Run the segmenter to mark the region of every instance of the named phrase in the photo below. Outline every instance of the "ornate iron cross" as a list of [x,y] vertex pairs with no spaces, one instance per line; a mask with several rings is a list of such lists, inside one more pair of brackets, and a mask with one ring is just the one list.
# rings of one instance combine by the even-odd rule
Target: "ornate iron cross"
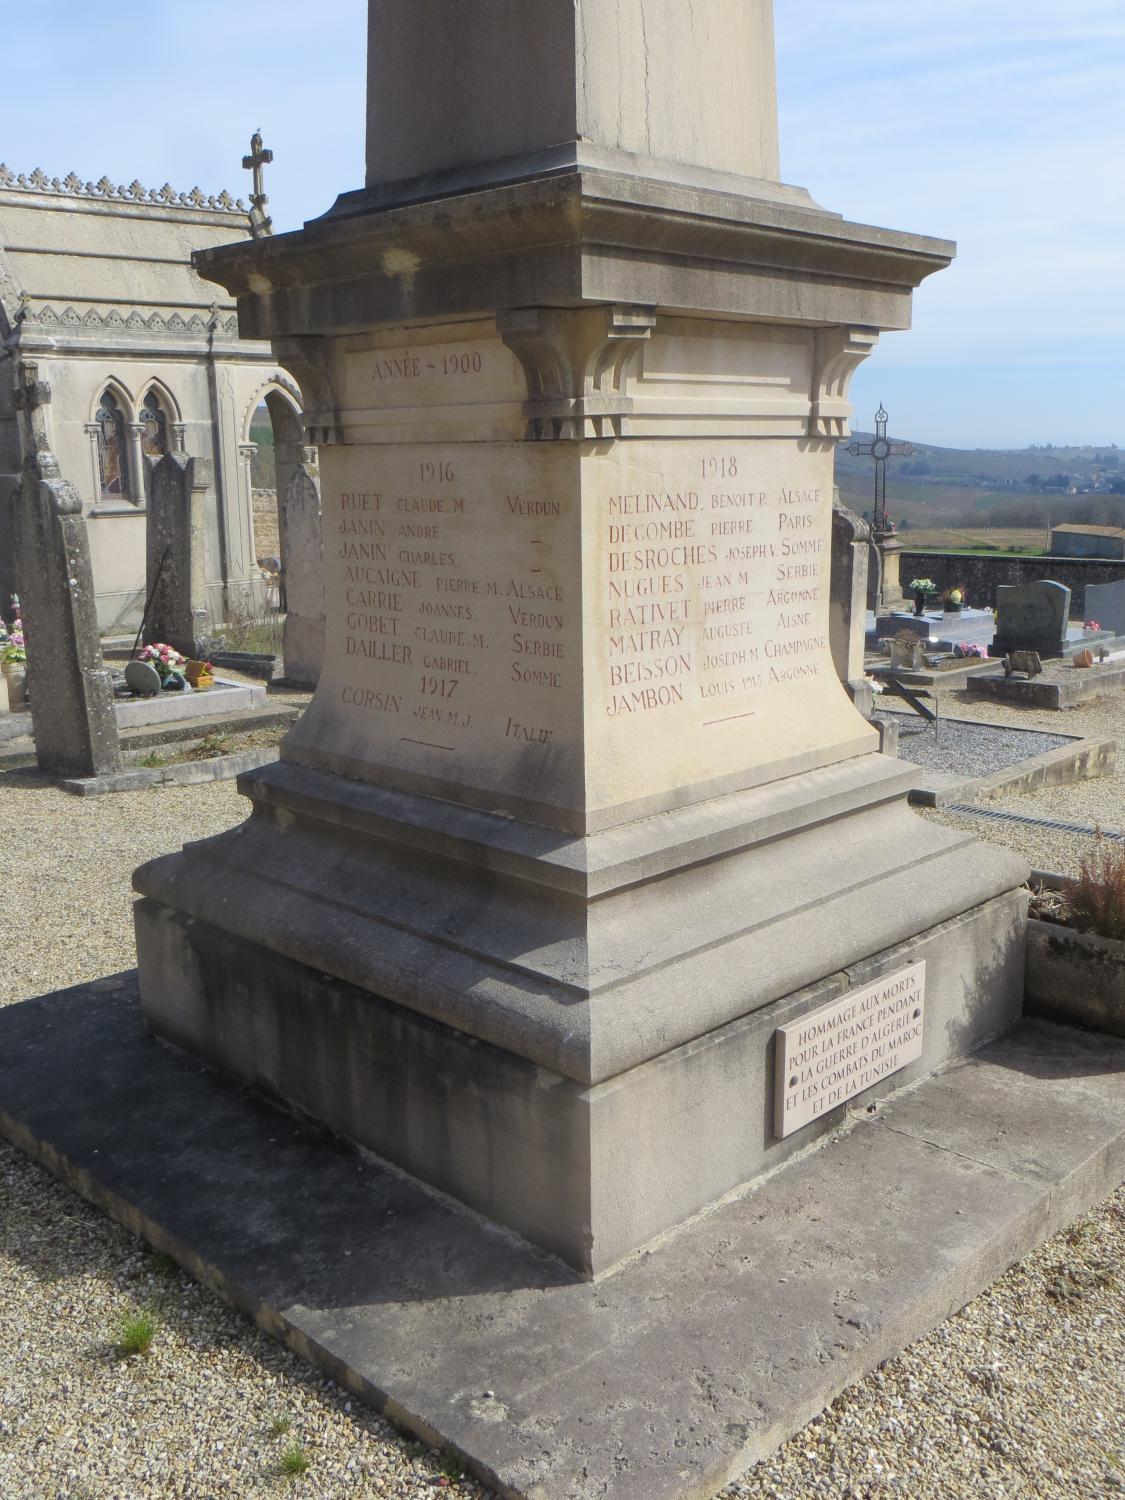
[[884,533],[887,529],[886,500],[886,460],[892,456],[909,456],[915,452],[911,443],[888,440],[887,434],[888,414],[881,403],[875,419],[876,426],[874,440],[868,444],[853,442],[847,450],[854,456],[871,456],[875,462],[875,502],[873,516],[873,531]]
[[260,128],[252,134],[250,154],[243,157],[242,164],[244,169],[252,171],[253,191],[251,197],[251,225],[255,236],[270,234],[272,230],[272,221],[265,211],[268,198],[264,190],[264,166],[273,161],[273,150],[264,147]]

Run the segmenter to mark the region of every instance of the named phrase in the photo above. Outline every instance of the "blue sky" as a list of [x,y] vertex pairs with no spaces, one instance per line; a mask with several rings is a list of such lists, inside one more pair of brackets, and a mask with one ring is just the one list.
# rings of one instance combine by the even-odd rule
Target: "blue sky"
[[[802,0],[777,0],[783,176],[847,218],[956,239],[961,250],[953,268],[926,281],[916,297],[914,330],[887,337],[852,385],[860,427],[882,398],[896,432],[916,440],[972,446],[1125,441],[1125,5],[1116,0]],[[365,5],[362,0],[195,1],[164,6],[121,0],[109,11],[72,0],[41,0],[0,92],[0,157],[16,170],[161,184],[247,192],[239,161],[257,124],[278,156],[267,181],[276,225],[290,228],[327,208],[338,191],[360,185],[363,177]]]

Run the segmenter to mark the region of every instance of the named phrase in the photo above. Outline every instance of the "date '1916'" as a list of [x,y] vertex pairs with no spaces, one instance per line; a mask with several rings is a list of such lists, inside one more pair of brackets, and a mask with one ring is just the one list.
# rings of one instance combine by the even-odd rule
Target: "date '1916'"
[[455,475],[452,463],[441,461],[424,461],[419,464],[420,478],[423,483],[447,482],[453,482]]

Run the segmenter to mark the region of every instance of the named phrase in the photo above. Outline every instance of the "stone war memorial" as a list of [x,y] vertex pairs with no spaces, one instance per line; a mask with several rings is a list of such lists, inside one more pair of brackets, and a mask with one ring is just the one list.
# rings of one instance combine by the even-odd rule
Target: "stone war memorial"
[[[145,1053],[146,1142],[123,1138],[115,1115],[89,1169],[104,1201],[353,1391],[456,1455],[498,1493],[535,1500],[657,1500],[710,1495],[822,1409],[837,1392],[952,1311],[1103,1188],[1112,1155],[1077,1143],[1032,1173],[1003,1154],[1034,1113],[1070,1144],[1071,1115],[1019,1089],[1042,1073],[1007,1035],[1022,1015],[1028,867],[1019,857],[911,812],[912,768],[886,756],[840,675],[862,677],[862,652],[830,609],[834,446],[849,435],[849,380],[884,331],[909,328],[914,291],[953,258],[952,243],[854,223],[781,180],[771,0],[371,1],[366,179],[301,230],[197,253],[196,270],[237,299],[240,337],[264,341],[301,383],[307,439],[318,446],[324,560],[322,669],[314,699],[272,763],[241,777],[247,821],[137,870],[136,938],[143,1022],[166,1046]],[[300,1137],[256,1093],[359,1149],[349,1155]],[[837,547],[868,545],[851,525]]]
[[[906,774],[853,706],[832,665],[828,608],[834,442],[846,432],[848,379],[884,328],[907,327],[914,287],[952,258],[949,243],[851,225],[779,181],[771,7],[709,3],[700,15],[600,2],[551,8],[548,37],[522,4],[488,4],[448,59],[434,58],[431,31],[447,36],[448,6],[371,5],[369,181],[302,232],[196,257],[238,300],[241,332],[265,340],[300,381],[321,459],[326,609],[325,667],[314,701],[273,765],[242,783],[254,810],[245,827],[139,870],[138,945],[144,1013],[152,1030],[292,1104],[592,1277],[809,1143],[772,1128],[779,1103],[829,1129],[834,1107],[889,1075],[899,1084],[997,1032],[1019,1012],[1023,869],[1018,860],[913,818]],[[813,1068],[778,1074],[774,1033],[836,1001],[843,989],[923,969],[917,1004],[879,999],[870,1030],[893,1045],[846,1048],[823,1094]],[[919,1058],[897,1054],[924,998],[926,1022]],[[700,99],[738,81],[742,109],[706,109]],[[902,901],[904,848],[916,896]],[[656,46],[644,71],[641,23]]]

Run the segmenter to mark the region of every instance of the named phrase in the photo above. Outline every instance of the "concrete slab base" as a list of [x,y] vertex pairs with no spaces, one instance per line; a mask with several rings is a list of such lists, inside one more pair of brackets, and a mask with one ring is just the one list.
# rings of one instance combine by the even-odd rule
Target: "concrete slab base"
[[1061,675],[1046,675],[1030,679],[1005,677],[1001,674],[975,677],[965,685],[972,693],[1040,708],[1065,709],[1125,690],[1125,664],[1095,665],[1089,669],[1069,668]]
[[265,687],[217,678],[213,687],[202,692],[182,693],[165,692],[149,697],[120,698],[115,701],[115,713],[119,730],[164,723],[180,722],[191,719],[207,719],[237,712],[245,713],[264,709],[268,703]]
[[955,1310],[1014,1261],[1111,1190],[1125,1171],[1125,1041],[1033,1021],[847,1125],[751,1191],[699,1217],[604,1278],[585,1284],[557,1262],[369,1157],[349,1153],[143,1034],[130,973],[0,1010],[0,1130],[66,1181],[220,1291],[251,1318],[404,1427],[446,1447],[503,1496],[541,1500],[703,1500],[801,1426],[841,1390]]

